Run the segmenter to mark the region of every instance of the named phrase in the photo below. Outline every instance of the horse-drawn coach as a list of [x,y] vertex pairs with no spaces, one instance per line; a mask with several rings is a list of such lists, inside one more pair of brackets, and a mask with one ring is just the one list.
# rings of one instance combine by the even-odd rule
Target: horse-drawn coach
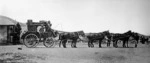
[[51,21],[44,21],[36,22],[32,22],[32,20],[28,20],[27,25],[27,31],[23,33],[22,37],[21,35],[21,39],[22,39],[25,46],[30,48],[35,47],[40,43],[38,42],[43,42],[43,45],[46,47],[54,47],[55,43],[56,42],[52,39],[57,36],[57,31],[53,31],[55,30],[51,29],[51,25],[53,25],[49,22]]

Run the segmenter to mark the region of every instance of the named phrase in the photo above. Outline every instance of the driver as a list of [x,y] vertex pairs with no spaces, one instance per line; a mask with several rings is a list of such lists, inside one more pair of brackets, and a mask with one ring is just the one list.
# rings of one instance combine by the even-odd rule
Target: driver
[[44,33],[45,31],[45,26],[42,24],[40,29],[39,30],[40,33]]

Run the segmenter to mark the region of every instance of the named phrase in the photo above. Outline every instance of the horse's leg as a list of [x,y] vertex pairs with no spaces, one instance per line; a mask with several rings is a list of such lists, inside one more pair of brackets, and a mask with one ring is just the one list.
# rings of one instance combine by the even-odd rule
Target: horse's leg
[[71,46],[73,49],[74,44],[73,40],[72,39]]
[[75,41],[75,46],[73,47],[77,48],[77,38]]
[[123,42],[122,47],[125,47],[125,43],[126,42],[122,41]]
[[99,40],[99,48],[101,48],[101,44],[102,40]]
[[126,44],[125,46],[126,42],[127,41],[123,40],[123,45],[121,46],[126,47]]
[[110,47],[110,40],[107,40],[107,47]]
[[106,40],[107,46],[108,47],[109,47],[108,40]]
[[122,42],[124,42],[124,47],[127,48],[127,41],[126,40]]
[[78,48],[76,46],[77,40],[78,39],[74,40],[74,48]]
[[72,48],[76,47],[75,46],[75,40],[72,40],[71,45]]
[[93,41],[95,40],[93,40],[92,39],[91,44],[92,49],[94,46]]
[[91,42],[89,39],[88,43],[88,47],[91,47],[90,41]]
[[116,47],[115,42],[113,39],[113,47]]
[[66,44],[67,40],[63,40],[62,43],[64,48],[66,48]]
[[72,40],[71,45],[72,48],[76,48],[76,40]]
[[126,41],[127,45],[127,49],[128,47],[128,40]]
[[60,40],[59,44],[59,48],[60,46],[61,48],[62,40]]
[[137,48],[138,40],[136,40],[135,44],[135,48]]
[[108,40],[109,42],[109,46],[110,48],[111,40]]
[[116,49],[118,47],[117,42],[118,44],[118,39],[117,41],[116,39],[115,44]]

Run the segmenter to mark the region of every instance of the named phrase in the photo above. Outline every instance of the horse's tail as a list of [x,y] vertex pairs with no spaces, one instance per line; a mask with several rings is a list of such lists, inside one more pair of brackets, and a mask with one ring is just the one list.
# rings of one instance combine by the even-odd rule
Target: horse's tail
[[59,35],[59,40],[62,40],[62,36],[64,35],[60,34]]

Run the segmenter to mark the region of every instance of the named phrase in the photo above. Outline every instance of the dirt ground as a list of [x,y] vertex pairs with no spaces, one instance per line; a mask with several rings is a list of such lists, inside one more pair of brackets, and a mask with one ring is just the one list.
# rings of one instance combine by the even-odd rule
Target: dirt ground
[[[23,45],[0,46],[0,63],[150,63],[150,46],[148,45],[142,44],[138,44],[138,47],[136,48],[130,47],[134,45],[130,45],[129,44],[130,48],[122,48],[120,44],[119,47],[121,48],[116,48],[112,47],[112,44],[110,47],[106,47],[106,44],[102,44],[103,48],[98,48],[98,44],[97,46],[96,44],[94,48],[89,48],[88,49],[87,44],[83,43],[78,43],[77,46],[79,48],[71,48],[69,43],[68,45],[67,43],[67,48],[59,48],[57,44],[54,48],[46,48],[42,45],[39,46],[35,48],[28,48]],[[22,50],[20,49],[17,48],[22,48]]]

